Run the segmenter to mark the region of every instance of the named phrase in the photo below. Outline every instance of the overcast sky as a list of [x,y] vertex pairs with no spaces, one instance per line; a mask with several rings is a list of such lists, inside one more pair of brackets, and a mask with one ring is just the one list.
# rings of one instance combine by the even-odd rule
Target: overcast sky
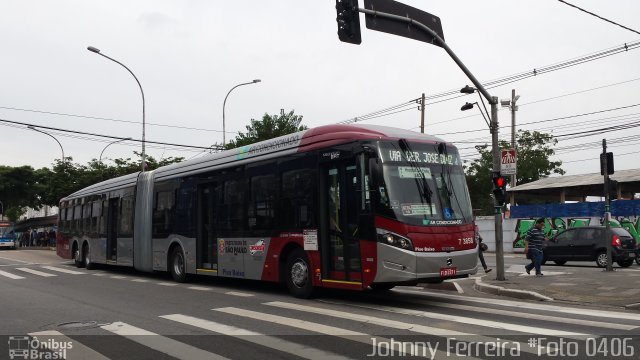
[[[362,45],[352,45],[338,41],[334,1],[271,0],[267,1],[169,0],[76,0],[17,1],[1,0],[0,5],[0,119],[42,126],[141,139],[142,103],[139,89],[132,76],[121,66],[85,49],[91,45],[128,66],[140,80],[146,96],[146,140],[206,147],[222,141],[222,110],[224,97],[234,85],[260,78],[262,82],[234,89],[226,102],[227,141],[244,129],[251,119],[294,109],[308,127],[331,124],[409,102],[425,93],[427,97],[471,84],[443,49],[432,45],[366,29],[362,14]],[[429,1],[405,0],[408,4],[440,17],[446,42],[482,83],[573,59],[640,40],[640,35],[611,24],[554,0],[451,0]],[[490,89],[491,95],[509,99],[513,88],[520,96],[516,122],[523,124],[563,117],[567,119],[524,125],[520,128],[550,132],[559,135],[640,121],[640,90],[640,48]],[[568,174],[599,172],[600,141],[605,137],[615,155],[616,170],[637,168],[640,139],[638,126],[630,129],[560,141],[557,154]],[[489,141],[489,132],[477,109],[460,112],[463,103],[479,101],[477,94],[436,103],[426,102],[426,131],[458,144],[465,159],[473,158],[472,141]],[[48,167],[61,155],[59,146],[52,138],[17,125],[0,124],[0,165]],[[574,4],[640,32],[640,0],[568,0]],[[51,131],[63,145],[65,154],[81,165],[98,158],[108,140],[94,138],[78,139],[65,132]],[[420,115],[416,104],[399,108],[400,112],[366,120],[370,124],[389,125],[419,131]],[[102,156],[108,159],[131,157],[141,144],[131,142],[111,145]],[[200,153],[149,144],[146,152],[157,159],[170,156],[195,157]],[[510,112],[500,110],[501,138],[510,139]],[[622,109],[577,117],[571,116],[616,108]]]

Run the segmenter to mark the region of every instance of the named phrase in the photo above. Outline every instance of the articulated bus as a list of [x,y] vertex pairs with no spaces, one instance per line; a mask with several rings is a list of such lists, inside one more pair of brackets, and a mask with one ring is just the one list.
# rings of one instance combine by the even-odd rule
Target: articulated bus
[[141,272],[168,271],[176,281],[183,282],[192,274],[286,283],[293,296],[309,298],[317,287],[362,290],[369,288],[384,290],[394,287],[468,276],[477,272],[477,249],[469,195],[459,154],[453,145],[435,137],[390,127],[366,125],[328,125],[162,167],[152,171],[136,173],[105,181],[78,191],[61,200],[57,252],[60,257],[74,260],[77,266],[91,268],[98,263],[133,267]]

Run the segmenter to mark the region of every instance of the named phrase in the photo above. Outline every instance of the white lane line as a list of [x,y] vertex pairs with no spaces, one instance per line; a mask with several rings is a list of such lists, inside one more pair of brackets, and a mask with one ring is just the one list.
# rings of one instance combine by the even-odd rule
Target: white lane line
[[83,274],[87,274],[84,272],[76,271],[67,269],[50,266],[42,266],[42,268],[54,271],[70,274],[76,275]]
[[57,276],[57,275],[49,273],[43,272],[36,270],[28,268],[16,268],[16,270],[18,270],[36,275],[46,277],[53,277]]
[[207,287],[197,286],[191,286],[187,288],[189,289],[201,291],[211,291],[212,289]]
[[422,317],[439,320],[447,321],[492,328],[502,330],[514,331],[529,334],[543,334],[551,336],[581,338],[587,336],[588,334],[553,329],[534,326],[521,325],[498,321],[486,320],[461,316],[444,314],[401,308],[377,305],[364,305],[353,303],[339,303],[357,307],[399,314]]
[[131,281],[133,282],[146,283],[150,281],[151,280],[145,279],[132,279]]
[[[109,358],[73,339],[55,330],[48,330],[27,334],[33,337],[36,337],[41,344],[46,343],[50,340],[62,346],[68,344],[71,346],[62,353],[64,359],[69,360],[80,360],[84,359],[101,360],[109,360]],[[50,350],[49,352],[51,356],[56,353],[56,350]]]
[[599,321],[576,319],[565,317],[551,316],[539,314],[533,314],[525,312],[482,307],[449,303],[429,301],[412,302],[412,304],[420,306],[426,305],[473,312],[487,314],[494,316],[497,315],[508,316],[539,321],[545,321],[584,326],[622,330],[632,330],[637,328],[637,326]]
[[256,295],[249,293],[238,292],[230,291],[229,292],[225,292],[225,294],[234,296],[245,297],[251,297]]
[[462,288],[457,282],[453,281],[453,283],[456,289],[459,294],[463,294],[464,292],[464,290]]
[[115,279],[124,279],[128,278],[125,276],[117,275],[114,275],[110,276],[110,278]]
[[481,303],[484,307],[488,304],[516,308],[520,310],[525,309],[545,311],[592,317],[614,319],[635,320],[640,321],[640,314],[634,314],[627,312],[616,312],[583,308],[564,307],[553,305],[531,303],[523,301],[518,302],[508,300],[481,298],[474,298],[466,296],[443,294],[424,291],[400,290],[394,290],[399,293],[408,293],[433,298],[464,301],[466,302]]
[[103,329],[126,338],[155,350],[179,359],[213,359],[226,360],[227,358],[172,339],[122,322],[115,322],[101,327]]
[[92,275],[97,276],[105,276],[108,274],[104,273],[92,273]]
[[180,314],[173,314],[169,315],[164,315],[159,317],[165,319],[196,327],[227,336],[237,337],[242,340],[287,353],[292,354],[298,357],[317,360],[329,359],[342,360],[347,358],[340,355],[318,349],[312,348],[304,345],[291,342],[275,337],[253,331],[198,318]]
[[0,270],[0,275],[13,279],[24,279],[24,277],[12,274],[12,273],[7,272]]
[[178,284],[179,283],[164,282],[155,283],[158,285],[165,286],[177,286]]

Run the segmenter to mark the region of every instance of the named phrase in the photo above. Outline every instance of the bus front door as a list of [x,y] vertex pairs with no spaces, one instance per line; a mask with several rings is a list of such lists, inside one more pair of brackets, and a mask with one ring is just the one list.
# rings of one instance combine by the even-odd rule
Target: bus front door
[[198,211],[197,220],[198,218],[197,248],[198,268],[204,270],[217,270],[217,241],[215,227],[215,183],[209,183],[198,186]]
[[323,238],[321,243],[323,278],[329,281],[360,284],[362,279],[361,273],[360,250],[360,235],[358,229],[358,217],[359,213],[358,200],[361,193],[359,189],[360,183],[354,158],[346,161],[332,162],[326,165],[323,170],[323,208],[325,212],[323,228],[328,230],[321,232]]

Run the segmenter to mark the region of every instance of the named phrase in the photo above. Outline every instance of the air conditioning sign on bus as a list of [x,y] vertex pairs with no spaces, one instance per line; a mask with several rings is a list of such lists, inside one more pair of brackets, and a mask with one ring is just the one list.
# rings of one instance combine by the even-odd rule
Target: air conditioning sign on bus
[[516,175],[516,163],[517,165],[516,150],[514,149],[508,149],[506,150],[501,150],[501,164],[500,171],[502,175]]

